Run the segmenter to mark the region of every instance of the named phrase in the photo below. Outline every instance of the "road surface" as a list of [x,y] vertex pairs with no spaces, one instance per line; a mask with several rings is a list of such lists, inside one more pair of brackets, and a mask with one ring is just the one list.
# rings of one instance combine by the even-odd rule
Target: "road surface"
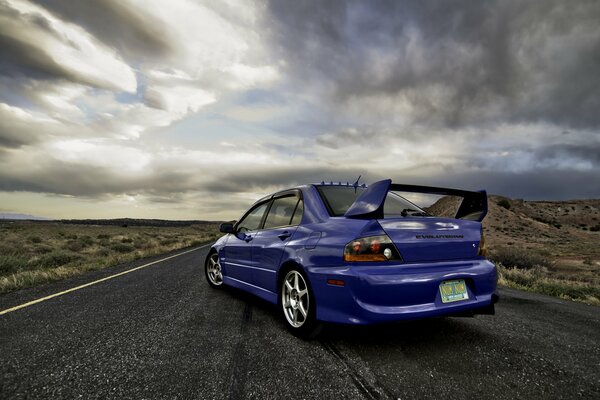
[[[305,342],[288,334],[274,306],[235,290],[213,290],[208,287],[203,274],[203,263],[207,249],[201,248],[137,270],[0,316],[0,399],[49,398],[122,399],[437,399],[600,398],[600,308],[507,289],[502,290],[496,316],[481,316],[474,318],[450,318],[372,327],[330,326],[320,340]],[[160,256],[92,273],[73,279],[0,296],[0,311],[164,258]]]

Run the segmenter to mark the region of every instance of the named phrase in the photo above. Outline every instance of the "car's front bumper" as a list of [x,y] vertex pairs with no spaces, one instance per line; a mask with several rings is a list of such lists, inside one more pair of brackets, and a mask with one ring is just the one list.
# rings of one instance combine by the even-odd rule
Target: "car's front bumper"
[[[317,319],[328,322],[355,324],[364,324],[453,315],[466,315],[474,313],[493,314],[493,304],[499,299],[495,293],[497,282],[496,266],[483,258],[472,260],[402,264],[380,263],[376,264],[360,263],[329,267],[312,267],[307,269],[317,304]],[[439,287],[441,282],[455,279],[465,279],[469,299],[450,303],[442,303]],[[343,286],[337,286],[327,283],[331,279],[345,282]]]

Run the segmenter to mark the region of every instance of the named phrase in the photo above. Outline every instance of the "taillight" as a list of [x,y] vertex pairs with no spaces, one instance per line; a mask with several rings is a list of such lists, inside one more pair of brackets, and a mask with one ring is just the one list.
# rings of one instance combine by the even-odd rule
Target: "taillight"
[[400,260],[402,259],[398,251],[390,238],[386,235],[366,237],[353,240],[346,245],[344,251],[344,261],[351,262],[368,262],[379,261]]
[[481,237],[478,251],[477,255],[480,256],[486,257],[487,255],[487,249],[485,246],[485,238],[482,230],[481,235]]

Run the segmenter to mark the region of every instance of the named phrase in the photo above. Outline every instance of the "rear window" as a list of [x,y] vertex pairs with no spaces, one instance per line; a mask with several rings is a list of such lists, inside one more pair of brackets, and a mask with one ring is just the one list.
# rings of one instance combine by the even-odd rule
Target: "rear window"
[[[355,188],[351,186],[316,186],[331,216],[343,216],[361,193],[367,189],[363,188]],[[384,218],[400,217],[403,211],[408,210],[419,212],[425,212],[414,204],[397,194],[392,192],[388,192],[384,205]]]
[[331,216],[343,216],[356,199],[365,189],[361,188],[348,187],[340,186],[319,186],[317,188],[323,201],[328,209]]

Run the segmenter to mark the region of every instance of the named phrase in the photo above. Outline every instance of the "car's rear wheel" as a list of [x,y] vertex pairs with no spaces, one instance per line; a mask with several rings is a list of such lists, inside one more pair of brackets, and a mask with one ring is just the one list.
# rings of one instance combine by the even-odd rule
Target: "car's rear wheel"
[[296,336],[307,339],[311,339],[317,336],[321,329],[321,325],[316,319],[316,305],[312,290],[308,280],[299,269],[291,269],[285,275],[281,283],[280,296],[280,305],[287,328]]
[[208,282],[211,287],[220,287],[223,283],[223,279],[219,257],[217,252],[212,252],[207,258],[205,264],[205,271],[206,277]]

